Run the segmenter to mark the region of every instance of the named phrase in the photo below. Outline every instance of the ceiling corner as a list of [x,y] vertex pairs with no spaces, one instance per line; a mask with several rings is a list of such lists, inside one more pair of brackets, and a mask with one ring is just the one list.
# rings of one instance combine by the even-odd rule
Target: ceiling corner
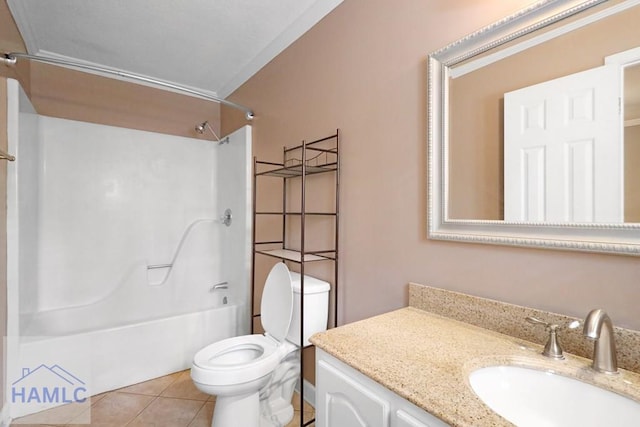
[[266,48],[261,51],[244,66],[237,74],[224,84],[218,92],[218,96],[224,99],[230,95],[268,63],[309,30],[344,1],[342,0],[325,0],[316,2],[310,7],[296,20],[276,37]]
[[11,13],[19,31],[27,51],[26,53],[35,54],[37,53],[39,49],[37,43],[37,34],[30,24],[27,11],[24,6],[24,3],[18,0],[6,0],[7,5]]

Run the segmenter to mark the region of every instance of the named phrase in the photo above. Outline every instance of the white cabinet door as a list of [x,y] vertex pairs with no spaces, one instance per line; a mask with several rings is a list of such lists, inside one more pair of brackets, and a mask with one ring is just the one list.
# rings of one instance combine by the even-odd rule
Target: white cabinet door
[[376,427],[380,426],[397,427],[449,427],[446,423],[413,404],[366,376],[320,349],[316,349],[316,427]]
[[321,359],[317,364],[316,405],[316,426],[321,427],[389,427],[389,403],[372,392],[364,386],[339,370]]

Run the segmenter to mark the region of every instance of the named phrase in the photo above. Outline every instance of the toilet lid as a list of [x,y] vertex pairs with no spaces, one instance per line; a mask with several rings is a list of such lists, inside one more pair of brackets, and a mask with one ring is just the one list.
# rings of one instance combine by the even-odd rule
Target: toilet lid
[[264,330],[272,337],[281,342],[284,340],[288,333],[291,321],[293,306],[293,299],[292,280],[289,270],[285,264],[281,262],[273,267],[266,280],[261,301],[261,320]]

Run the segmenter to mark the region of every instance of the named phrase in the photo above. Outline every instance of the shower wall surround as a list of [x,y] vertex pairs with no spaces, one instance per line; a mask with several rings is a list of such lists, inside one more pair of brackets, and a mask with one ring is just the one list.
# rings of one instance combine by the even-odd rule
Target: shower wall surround
[[[195,220],[216,218],[217,204],[215,166],[217,153],[211,143],[164,135],[40,116],[38,148],[40,155],[40,191],[38,227],[40,246],[39,271],[44,280],[38,282],[36,309],[42,311],[91,304],[108,297],[121,287],[147,282],[147,265],[170,264],[185,230]],[[222,227],[205,227],[197,240],[185,242],[183,257],[190,260],[191,276],[202,278],[202,286],[225,280],[220,261]]]
[[[227,144],[37,115],[17,81],[8,80],[9,151],[17,157],[8,167],[7,188],[8,306],[9,378],[12,382],[22,369],[40,364],[57,364],[89,381],[94,392],[101,392],[187,368],[196,350],[217,340],[248,333],[251,237],[251,129],[248,125],[229,135]],[[227,227],[220,220],[226,209],[232,210],[233,223]],[[228,286],[212,291],[214,284],[224,283]]]
[[[115,299],[126,305],[137,305],[133,318],[115,320],[122,323],[207,308],[217,296],[208,291],[214,283],[239,281],[234,276],[244,268],[242,245],[233,245],[238,240],[229,238],[234,229],[247,226],[241,215],[247,210],[233,199],[246,200],[248,189],[233,184],[246,182],[242,166],[247,155],[230,144],[220,145],[207,141],[41,116],[31,113],[20,117],[21,143],[16,152],[18,177],[20,264],[20,312],[24,326],[28,326],[29,314],[81,307]],[[220,223],[220,217],[226,208],[232,208],[237,227],[226,227]],[[180,286],[169,296],[159,288]],[[147,269],[152,266],[174,264],[170,267]],[[242,300],[246,290],[234,297]]]

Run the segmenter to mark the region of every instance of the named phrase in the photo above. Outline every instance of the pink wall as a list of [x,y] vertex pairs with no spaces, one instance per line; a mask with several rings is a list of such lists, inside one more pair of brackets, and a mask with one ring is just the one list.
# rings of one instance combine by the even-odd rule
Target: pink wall
[[[640,330],[637,302],[640,298],[640,258],[433,241],[426,238],[427,54],[533,2],[525,0],[494,2],[474,0],[401,0],[347,0],[339,7],[234,93],[230,98],[253,108],[258,116],[254,121],[254,154],[265,160],[280,160],[282,147],[329,134],[337,127],[342,132],[341,219],[341,320],[349,322],[407,305],[407,282],[411,281],[581,317],[594,307],[601,307],[608,311],[617,325]],[[227,132],[241,122],[234,112],[223,109],[223,127]]]

